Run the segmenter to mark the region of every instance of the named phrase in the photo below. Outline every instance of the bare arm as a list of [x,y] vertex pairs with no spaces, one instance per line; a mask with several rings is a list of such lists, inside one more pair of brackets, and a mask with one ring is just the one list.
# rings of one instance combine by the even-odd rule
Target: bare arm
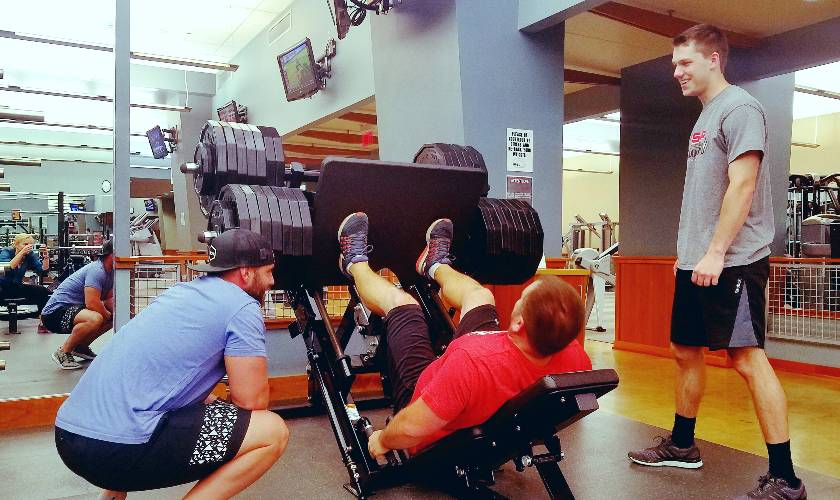
[[731,162],[728,170],[729,184],[722,203],[719,220],[707,252],[694,269],[692,280],[695,284],[702,286],[716,285],[723,268],[725,254],[747,219],[752,203],[756,185],[761,157],[761,153],[757,151],[748,151]]
[[30,244],[26,244],[20,252],[16,252],[16,253],[10,262],[10,268],[14,269],[18,268],[22,262],[31,251],[34,246]]
[[101,291],[94,287],[84,287],[85,304],[85,308],[100,313],[107,322],[111,317],[111,313],[107,309],[102,300]]
[[398,413],[384,430],[375,432],[369,440],[369,452],[377,458],[382,456],[388,451],[396,449],[406,449],[416,446],[443,428],[448,422],[438,417],[424,401],[421,397]]
[[235,405],[248,410],[262,410],[267,409],[269,401],[269,394],[267,358],[258,356],[225,356],[224,360],[229,382],[231,401]]

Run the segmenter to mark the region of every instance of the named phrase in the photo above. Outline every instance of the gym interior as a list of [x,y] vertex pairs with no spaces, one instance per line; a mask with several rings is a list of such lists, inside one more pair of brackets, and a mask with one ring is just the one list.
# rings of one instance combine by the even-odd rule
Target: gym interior
[[[48,269],[27,272],[26,283],[50,288],[93,259],[105,239],[114,238],[114,328],[91,344],[97,352],[160,293],[197,275],[186,266],[207,259],[208,240],[236,226],[267,234],[277,255],[276,284],[263,301],[269,359],[270,407],[285,418],[292,436],[284,457],[239,498],[454,498],[410,460],[399,466],[370,463],[345,410],[353,404],[380,430],[390,414],[388,389],[372,366],[377,344],[353,315],[358,298],[338,271],[335,227],[361,203],[371,215],[371,241],[390,256],[371,262],[383,275],[426,300],[430,311],[440,305],[433,290],[408,281],[421,244],[409,237],[445,206],[456,224],[457,262],[495,293],[501,317],[508,316],[525,285],[537,275],[556,275],[579,289],[588,316],[579,336],[598,376],[512,404],[541,428],[549,421],[559,440],[534,434],[526,464],[502,417],[485,429],[491,440],[457,443],[423,460],[445,462],[466,482],[478,482],[485,498],[687,498],[729,498],[750,488],[766,470],[767,453],[748,389],[724,350],[706,353],[708,384],[695,431],[706,460],[702,470],[655,470],[630,463],[626,451],[646,446],[673,425],[674,362],[669,347],[674,265],[686,161],[685,145],[702,105],[681,95],[672,73],[672,37],[698,22],[725,28],[731,47],[726,77],[752,94],[765,108],[769,147],[762,167],[769,170],[775,225],[767,298],[767,354],[788,397],[792,459],[812,498],[840,498],[840,414],[840,164],[840,2],[833,0],[690,2],[682,0],[484,0],[387,0],[83,1],[44,0],[4,8],[0,23],[0,238],[3,248],[13,247],[15,234],[29,234]],[[8,499],[99,498],[100,490],[68,470],[56,453],[53,430],[56,412],[86,370],[61,370],[49,358],[64,336],[42,332],[37,308],[4,294],[0,311],[0,496]],[[487,455],[474,476],[458,462],[459,449]],[[191,485],[129,494],[135,498],[180,498]],[[551,397],[562,399],[553,412],[524,411]],[[319,319],[317,336],[302,326],[298,310]],[[312,359],[314,348],[333,357],[335,365]],[[442,307],[438,324],[452,324]]]

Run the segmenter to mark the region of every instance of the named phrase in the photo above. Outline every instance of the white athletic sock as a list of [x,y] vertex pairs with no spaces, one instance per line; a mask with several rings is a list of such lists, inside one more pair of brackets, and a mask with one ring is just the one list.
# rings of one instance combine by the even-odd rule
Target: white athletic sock
[[428,273],[431,279],[434,279],[435,273],[438,268],[441,264],[436,262],[430,266],[429,271]]

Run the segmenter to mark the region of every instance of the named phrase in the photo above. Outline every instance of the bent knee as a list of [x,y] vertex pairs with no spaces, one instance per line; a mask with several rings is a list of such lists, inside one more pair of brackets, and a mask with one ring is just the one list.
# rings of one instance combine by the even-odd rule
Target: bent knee
[[417,305],[418,303],[416,299],[409,294],[402,290],[397,288],[393,288],[391,292],[390,301],[390,309],[403,306],[410,305]]
[[285,448],[288,442],[290,434],[287,426],[284,420],[277,414],[267,410],[258,410],[252,412],[249,428],[249,432],[254,431],[258,440],[262,446],[269,446],[278,448],[278,456]]
[[670,350],[678,364],[685,364],[702,363],[704,360],[703,349],[700,347],[688,346],[672,343],[670,345]]

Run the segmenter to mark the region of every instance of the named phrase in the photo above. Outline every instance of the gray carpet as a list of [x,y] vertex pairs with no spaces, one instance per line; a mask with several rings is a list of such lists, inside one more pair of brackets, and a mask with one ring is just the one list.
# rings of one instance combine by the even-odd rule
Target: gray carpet
[[[714,444],[700,442],[705,466],[698,470],[647,468],[629,463],[625,456],[627,449],[648,446],[662,430],[598,410],[562,432],[561,438],[567,458],[560,464],[578,499],[724,499],[753,487],[758,476],[766,471],[766,459]],[[347,480],[346,472],[340,460],[332,432],[325,417],[310,417],[289,420],[292,438],[287,452],[267,474],[238,497],[245,499],[331,499],[354,498],[341,487]],[[4,499],[95,499],[99,491],[67,470],[55,452],[51,428],[0,433],[0,496]],[[536,471],[530,468],[520,475],[508,463],[497,477],[496,491],[515,499],[547,498]],[[800,469],[811,499],[840,498],[840,480]],[[408,485],[377,493],[375,499],[437,499],[450,497],[424,487]],[[168,489],[130,494],[128,498],[147,499],[174,499],[182,497],[189,489],[190,484]],[[382,426],[387,410],[366,412],[378,427]]]

